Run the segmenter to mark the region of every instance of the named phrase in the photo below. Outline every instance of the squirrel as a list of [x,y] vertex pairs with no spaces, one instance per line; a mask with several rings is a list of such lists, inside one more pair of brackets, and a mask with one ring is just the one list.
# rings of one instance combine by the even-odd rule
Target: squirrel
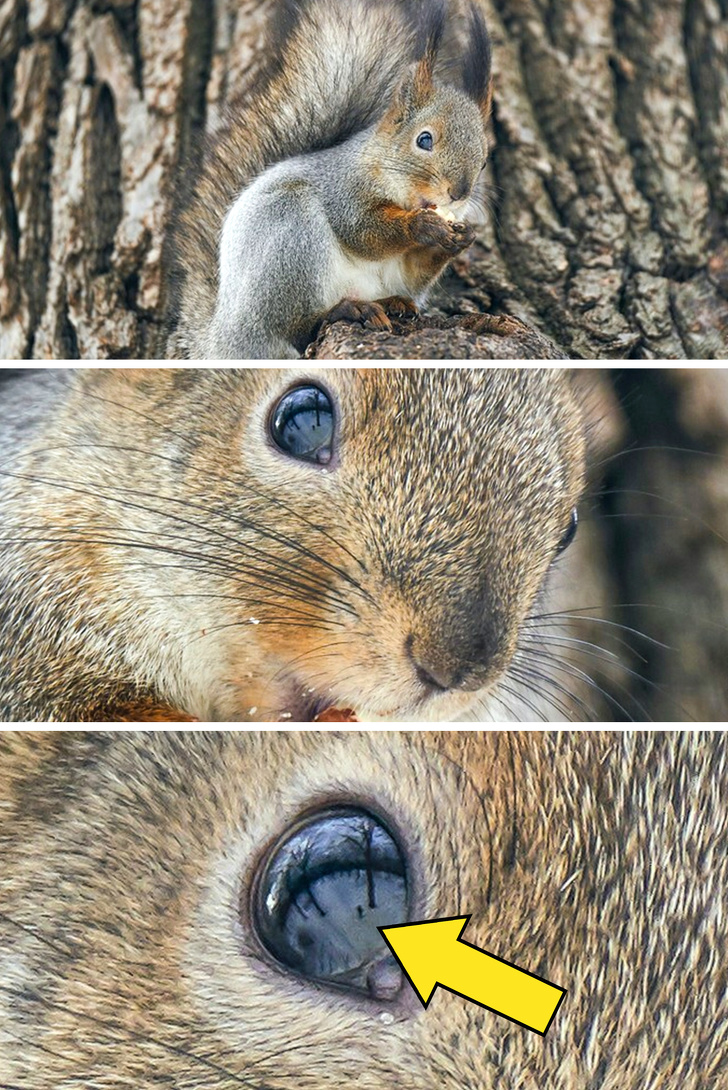
[[446,27],[446,6],[443,0],[280,0],[273,8],[274,32],[260,79],[232,107],[209,152],[192,196],[180,214],[174,236],[173,313],[166,355],[173,358],[297,359],[323,323],[346,319],[379,330],[391,329],[390,318],[415,318],[428,290],[452,257],[472,244],[476,186],[487,158],[486,124],[491,110],[490,42],[482,14],[476,3],[471,4],[467,42],[458,61],[458,86],[437,82],[435,69]]
[[[106,1087],[116,1090],[198,1089],[301,1090],[491,1090],[495,1087],[549,1090],[724,1090],[728,1082],[728,1038],[725,1032],[726,848],[727,739],[722,731],[311,732],[6,732],[0,736],[0,1066],[3,1086],[18,1090]],[[378,903],[393,903],[389,923],[470,915],[462,940],[567,990],[545,1038],[440,986],[426,1011],[401,975],[373,973],[364,984],[326,980],[319,961],[298,969],[266,943],[259,895],[272,862],[293,879],[280,908],[306,915],[307,892],[282,848],[316,820],[328,835],[328,860],[314,841],[305,878],[312,898],[327,887],[342,894],[324,932],[311,926],[309,953],[343,959],[346,938],[355,960],[375,962],[385,948],[370,946],[355,906],[368,907],[343,869],[360,848],[352,840],[342,854],[342,811],[355,809],[389,846],[390,870],[405,877],[405,906],[385,900],[391,884],[376,857],[363,869]]]
[[436,722],[473,714],[503,718],[499,687],[528,655],[523,626],[542,594],[555,560],[573,538],[585,470],[585,440],[579,389],[570,370],[541,368],[318,368],[91,368],[19,371],[0,380],[0,721],[105,721],[191,718],[204,721],[310,721],[330,707],[352,709],[359,717]]

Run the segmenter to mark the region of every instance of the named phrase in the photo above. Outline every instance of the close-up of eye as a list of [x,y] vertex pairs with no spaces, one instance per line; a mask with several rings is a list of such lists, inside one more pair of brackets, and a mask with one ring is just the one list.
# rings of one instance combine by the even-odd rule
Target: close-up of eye
[[578,527],[578,512],[575,506],[570,513],[570,520],[567,528],[557,547],[557,555],[562,553],[571,545],[575,538]]
[[288,391],[278,402],[271,417],[270,432],[273,441],[280,450],[298,460],[324,465],[331,461],[334,430],[334,410],[330,397],[320,388],[313,385],[304,385]]
[[359,809],[332,809],[301,823],[273,848],[258,875],[253,900],[253,919],[260,941],[282,966],[310,979],[335,984],[383,998],[396,993],[401,983],[400,972],[376,928],[405,922],[408,914],[408,884],[404,855],[390,832],[375,817]]
[[417,138],[416,142],[419,149],[427,151],[432,151],[434,144],[434,140],[432,134],[428,131],[422,131]]

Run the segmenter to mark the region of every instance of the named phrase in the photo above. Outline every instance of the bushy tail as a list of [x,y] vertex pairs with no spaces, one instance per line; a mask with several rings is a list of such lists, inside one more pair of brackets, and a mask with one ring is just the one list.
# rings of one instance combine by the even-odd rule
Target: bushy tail
[[374,122],[384,112],[396,84],[401,80],[408,64],[415,60],[419,37],[412,13],[418,12],[418,22],[437,18],[441,5],[427,0],[406,3],[401,0],[282,0],[275,8],[270,46],[270,61],[258,84],[231,106],[231,114],[254,131],[254,156],[246,157],[249,176],[274,162],[301,153],[335,145]]

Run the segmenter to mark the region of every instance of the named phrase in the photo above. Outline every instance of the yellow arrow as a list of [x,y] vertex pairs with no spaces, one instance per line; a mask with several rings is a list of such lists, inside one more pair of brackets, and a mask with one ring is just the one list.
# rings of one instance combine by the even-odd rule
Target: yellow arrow
[[438,985],[542,1035],[547,1032],[566,993],[563,989],[464,941],[459,938],[469,920],[470,915],[378,928],[426,1008]]

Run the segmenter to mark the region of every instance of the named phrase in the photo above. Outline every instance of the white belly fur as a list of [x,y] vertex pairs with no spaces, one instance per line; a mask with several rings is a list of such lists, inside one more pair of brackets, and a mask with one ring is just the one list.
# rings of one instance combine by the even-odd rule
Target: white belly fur
[[410,290],[405,281],[403,263],[401,256],[395,256],[379,261],[370,261],[348,253],[340,247],[336,248],[330,271],[330,278],[327,284],[329,295],[326,301],[326,307],[332,307],[343,298],[351,298],[366,301],[370,301],[394,295],[410,295]]

